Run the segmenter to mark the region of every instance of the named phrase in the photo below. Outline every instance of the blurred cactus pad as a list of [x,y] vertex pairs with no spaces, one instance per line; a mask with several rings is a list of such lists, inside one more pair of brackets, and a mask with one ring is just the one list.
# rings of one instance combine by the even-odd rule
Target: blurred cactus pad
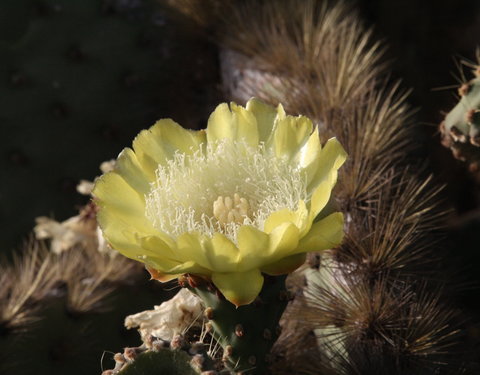
[[[196,112],[195,105],[203,109],[204,92],[192,90],[208,73],[208,68],[198,67],[207,60],[205,42],[193,41],[179,21],[171,22],[173,16],[156,3],[146,0],[125,1],[107,0],[1,0],[0,5],[0,126],[2,130],[1,181],[16,181],[0,186],[0,222],[4,231],[0,241],[2,251],[9,251],[31,227],[35,216],[52,214],[61,219],[73,215],[75,206],[85,202],[74,190],[79,178],[92,178],[97,175],[99,162],[115,157],[140,129],[147,127],[161,117],[175,117],[191,128],[197,125],[183,118],[185,103],[190,103],[189,112]],[[196,70],[202,74],[191,75]]]

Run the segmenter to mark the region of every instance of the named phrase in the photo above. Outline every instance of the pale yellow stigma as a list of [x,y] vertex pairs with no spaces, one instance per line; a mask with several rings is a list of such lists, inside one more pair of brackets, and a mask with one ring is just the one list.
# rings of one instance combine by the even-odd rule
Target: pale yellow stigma
[[243,224],[246,217],[248,217],[249,205],[248,201],[237,193],[234,193],[233,199],[229,196],[224,197],[220,196],[214,201],[213,206],[213,213],[214,217],[218,220],[219,224],[224,225],[231,223]]

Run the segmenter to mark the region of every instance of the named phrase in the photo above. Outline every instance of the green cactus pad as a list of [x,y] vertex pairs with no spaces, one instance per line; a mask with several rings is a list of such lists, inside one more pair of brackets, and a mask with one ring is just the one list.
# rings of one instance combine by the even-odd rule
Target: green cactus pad
[[206,307],[205,315],[213,329],[213,335],[223,348],[223,359],[226,367],[237,373],[245,373],[251,375],[262,375],[266,373],[271,362],[270,351],[280,333],[279,320],[288,302],[289,297],[285,287],[285,275],[275,277],[266,277],[262,291],[253,303],[236,308],[233,304],[217,293],[211,291],[208,287],[200,286],[192,289],[203,301]]
[[191,357],[183,351],[165,349],[157,352],[151,351],[140,354],[135,360],[118,373],[120,375],[197,375],[198,373],[191,367],[190,363]]

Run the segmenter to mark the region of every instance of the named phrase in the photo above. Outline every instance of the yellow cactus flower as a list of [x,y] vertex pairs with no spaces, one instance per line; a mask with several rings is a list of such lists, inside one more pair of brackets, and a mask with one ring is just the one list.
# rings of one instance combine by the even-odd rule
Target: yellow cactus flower
[[112,247],[128,257],[144,262],[162,282],[186,273],[207,277],[235,306],[251,303],[261,291],[264,279],[262,274],[279,275],[291,272],[304,262],[306,252],[323,250],[337,246],[343,238],[343,214],[336,212],[313,222],[330,199],[332,189],[337,179],[337,171],[346,159],[346,152],[334,137],[322,147],[317,129],[308,118],[288,116],[281,105],[276,108],[267,105],[256,99],[251,99],[244,107],[234,104],[220,104],[210,116],[206,130],[194,131],[185,129],[170,119],[162,119],[149,129],[141,131],[133,142],[133,149],[127,148],[120,153],[114,170],[97,179],[93,194],[99,208],[98,221],[105,237]]

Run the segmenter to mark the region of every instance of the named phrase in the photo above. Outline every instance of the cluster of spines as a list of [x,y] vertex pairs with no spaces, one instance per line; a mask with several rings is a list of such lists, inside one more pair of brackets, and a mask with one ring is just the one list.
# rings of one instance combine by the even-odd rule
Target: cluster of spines
[[[22,371],[25,366],[31,366],[33,360],[40,371],[54,363],[59,364],[82,354],[90,357],[78,370],[92,367],[92,353],[94,357],[101,354],[98,344],[109,345],[121,345],[117,326],[110,337],[97,338],[99,330],[105,335],[111,323],[105,324],[106,312],[119,311],[131,311],[128,306],[138,305],[138,309],[155,303],[149,291],[143,294],[135,301],[128,301],[129,305],[125,305],[126,299],[131,299],[132,289],[139,284],[145,284],[142,277],[143,271],[137,263],[122,257],[99,253],[96,247],[87,248],[79,246],[58,254],[51,252],[46,243],[31,239],[25,246],[21,255],[15,254],[11,263],[4,259],[0,265],[0,347],[1,355],[0,372],[8,374],[10,370]],[[36,345],[41,345],[32,355],[25,354]],[[14,365],[22,357],[22,366]],[[89,344],[88,340],[95,341]],[[117,316],[113,315],[110,320]]]

